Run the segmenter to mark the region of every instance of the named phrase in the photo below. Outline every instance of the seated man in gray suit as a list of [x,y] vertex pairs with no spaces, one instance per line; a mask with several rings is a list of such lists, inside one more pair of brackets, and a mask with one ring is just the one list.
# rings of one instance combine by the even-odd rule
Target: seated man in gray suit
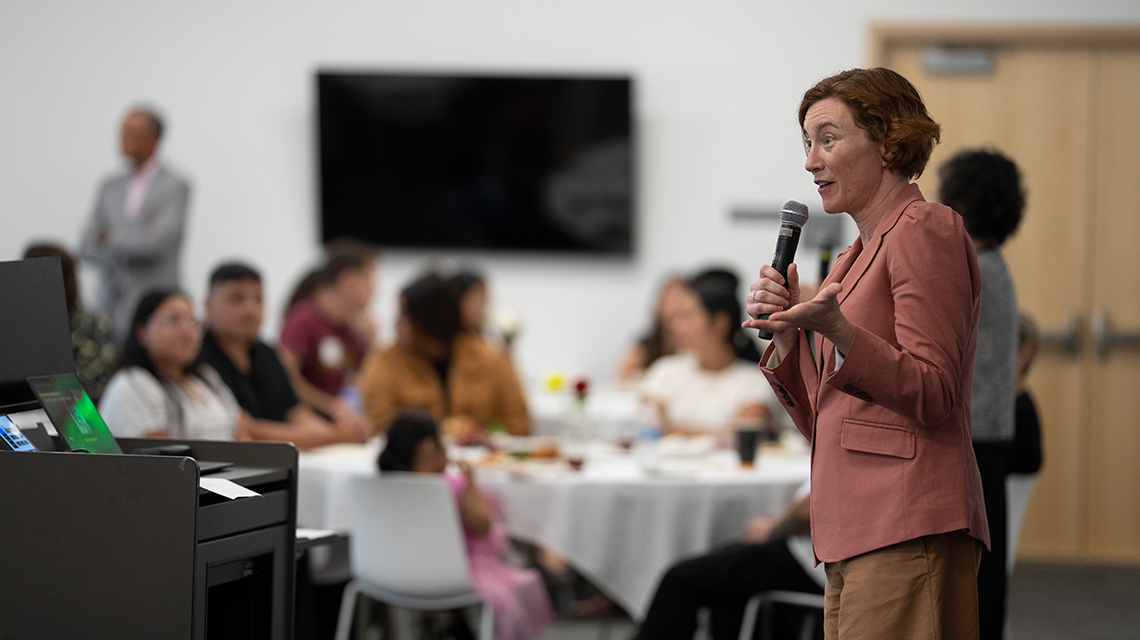
[[121,127],[121,151],[130,163],[130,172],[107,179],[100,188],[93,213],[81,240],[80,257],[97,265],[103,275],[97,306],[111,317],[116,340],[121,344],[127,335],[131,314],[140,296],[149,290],[176,288],[180,286],[179,267],[182,241],[190,189],[188,182],[174,173],[159,161],[156,152],[163,130],[163,123],[152,110],[137,108],[126,114]]

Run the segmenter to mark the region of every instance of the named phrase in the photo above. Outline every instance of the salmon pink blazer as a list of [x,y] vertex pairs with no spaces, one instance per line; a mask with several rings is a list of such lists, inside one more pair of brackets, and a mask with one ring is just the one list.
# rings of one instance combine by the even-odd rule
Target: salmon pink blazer
[[849,350],[837,368],[835,346],[823,337],[801,330],[798,343],[781,362],[770,367],[774,346],[764,354],[761,368],[797,426],[811,442],[811,531],[817,561],[835,562],[922,536],[963,530],[988,546],[989,538],[979,473],[971,444],[970,397],[979,304],[979,274],[974,247],[957,213],[942,205],[927,203],[913,183],[896,196],[865,247],[859,238],[839,256],[824,283],[842,282],[839,307],[857,329]]

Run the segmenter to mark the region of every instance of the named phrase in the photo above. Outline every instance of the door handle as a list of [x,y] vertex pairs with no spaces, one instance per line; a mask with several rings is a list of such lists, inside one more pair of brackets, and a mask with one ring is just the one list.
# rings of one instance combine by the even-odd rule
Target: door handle
[[1073,356],[1077,355],[1080,351],[1082,335],[1082,320],[1080,315],[1077,311],[1073,311],[1064,327],[1058,330],[1040,332],[1040,340],[1043,347],[1059,349]]
[[1114,329],[1107,313],[1099,308],[1094,314],[1092,320],[1092,335],[1097,356],[1102,359],[1106,357],[1110,349],[1117,347],[1135,348],[1140,347],[1140,331],[1125,331]]

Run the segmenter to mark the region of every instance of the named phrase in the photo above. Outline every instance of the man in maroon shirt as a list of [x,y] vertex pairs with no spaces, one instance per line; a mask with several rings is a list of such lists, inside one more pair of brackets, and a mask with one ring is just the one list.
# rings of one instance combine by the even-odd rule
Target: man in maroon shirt
[[377,257],[374,249],[357,241],[339,240],[329,246],[325,263],[313,276],[314,291],[294,304],[287,312],[278,344],[279,356],[298,395],[306,403],[339,423],[354,421],[366,423],[358,408],[343,398],[342,389],[351,384],[373,337],[374,330],[366,313],[374,292]]

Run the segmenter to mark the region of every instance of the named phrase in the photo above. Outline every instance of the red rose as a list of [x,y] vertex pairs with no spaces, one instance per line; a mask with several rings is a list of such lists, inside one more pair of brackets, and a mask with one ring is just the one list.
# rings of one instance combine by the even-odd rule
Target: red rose
[[576,396],[580,399],[584,399],[587,395],[588,389],[588,381],[584,378],[577,380],[575,387],[575,392]]

